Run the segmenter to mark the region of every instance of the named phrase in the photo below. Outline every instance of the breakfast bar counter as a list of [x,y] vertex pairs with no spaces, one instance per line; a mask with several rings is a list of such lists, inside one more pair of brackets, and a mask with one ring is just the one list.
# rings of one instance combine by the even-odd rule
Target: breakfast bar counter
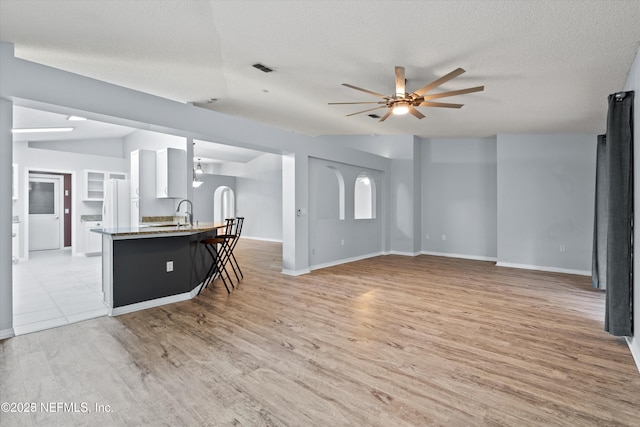
[[210,255],[199,241],[214,236],[223,225],[214,223],[201,223],[192,226],[155,224],[133,227],[110,229],[94,229],[90,231],[102,234],[102,276],[104,300],[108,307],[111,316],[193,298],[212,261]]

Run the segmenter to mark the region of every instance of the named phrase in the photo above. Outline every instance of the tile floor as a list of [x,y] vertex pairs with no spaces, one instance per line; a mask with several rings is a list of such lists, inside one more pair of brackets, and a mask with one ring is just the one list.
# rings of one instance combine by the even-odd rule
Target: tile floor
[[31,252],[29,260],[13,265],[13,291],[14,331],[16,335],[20,335],[106,315],[108,311],[106,305],[102,302],[101,285],[101,256],[86,257],[82,255],[73,257],[69,248],[63,250]]

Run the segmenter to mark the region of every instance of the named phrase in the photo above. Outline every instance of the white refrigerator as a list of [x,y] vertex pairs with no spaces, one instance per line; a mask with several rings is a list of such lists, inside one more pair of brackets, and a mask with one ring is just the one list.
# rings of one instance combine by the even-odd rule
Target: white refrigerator
[[104,182],[103,220],[104,228],[127,228],[131,227],[131,185],[129,180],[113,179],[109,179]]

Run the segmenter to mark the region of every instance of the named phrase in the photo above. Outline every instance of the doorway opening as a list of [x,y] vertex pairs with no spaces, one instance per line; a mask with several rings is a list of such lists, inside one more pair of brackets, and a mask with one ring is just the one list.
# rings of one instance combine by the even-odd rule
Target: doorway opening
[[235,218],[235,195],[232,188],[225,186],[219,186],[214,193],[214,222],[218,223],[223,222],[226,218]]

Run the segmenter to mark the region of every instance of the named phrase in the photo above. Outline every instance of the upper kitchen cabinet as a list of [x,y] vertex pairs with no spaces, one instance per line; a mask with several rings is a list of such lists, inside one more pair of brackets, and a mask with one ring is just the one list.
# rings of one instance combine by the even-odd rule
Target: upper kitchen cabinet
[[159,198],[186,198],[187,194],[187,181],[188,183],[187,170],[186,151],[173,148],[166,148],[156,152],[156,196]]
[[138,149],[130,153],[130,166],[131,196],[132,199],[147,199],[156,197],[156,152],[151,150],[146,150]]
[[85,178],[84,182],[85,186],[84,191],[84,201],[98,201],[102,202],[104,199],[104,182],[109,179],[127,179],[127,174],[119,172],[100,171],[92,170],[85,170],[84,173]]

